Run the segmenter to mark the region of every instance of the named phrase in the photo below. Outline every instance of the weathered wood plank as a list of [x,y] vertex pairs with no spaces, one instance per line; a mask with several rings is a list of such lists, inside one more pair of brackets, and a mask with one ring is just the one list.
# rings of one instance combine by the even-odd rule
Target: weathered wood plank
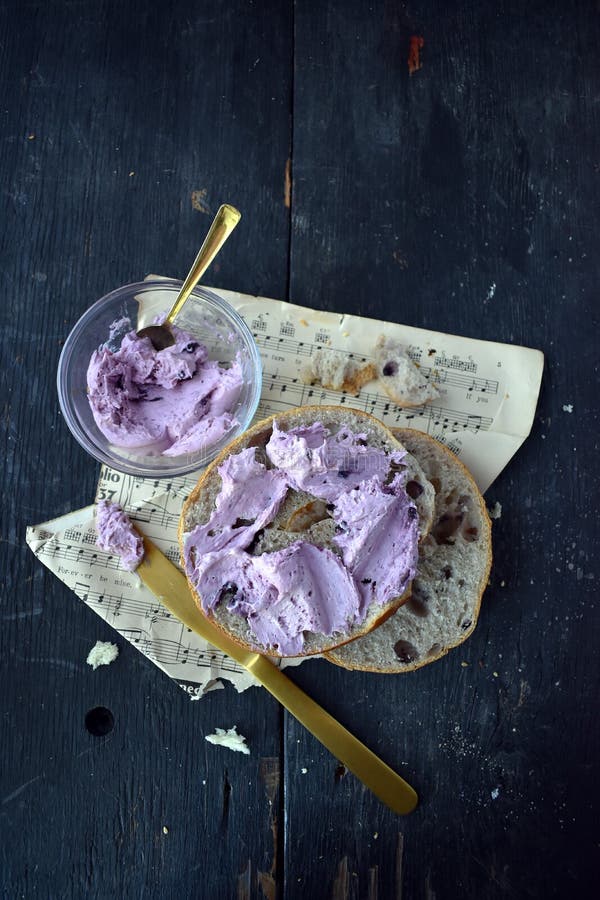
[[[86,3],[4,4],[0,10],[0,158],[5,200],[0,226],[2,441],[1,565],[4,578],[0,663],[4,702],[0,804],[0,883],[6,896],[176,896],[429,898],[584,895],[597,861],[591,786],[598,746],[593,663],[598,655],[589,622],[596,580],[597,415],[596,264],[598,120],[598,18],[591,2],[482,5],[427,2],[416,11],[394,4],[295,3],[295,66],[292,74],[292,5],[178,3],[168,8],[136,2]],[[97,472],[58,417],[53,378],[62,339],[89,302],[116,285],[153,272],[185,273],[214,209],[223,198],[239,205],[245,218],[210,277],[213,284],[276,296],[290,295],[297,302],[538,347],[548,355],[544,386],[533,435],[489,494],[505,508],[495,528],[495,565],[479,628],[467,645],[434,666],[400,679],[345,673],[315,660],[291,675],[416,786],[423,801],[414,816],[400,820],[386,811],[295,722],[285,717],[285,753],[280,760],[281,713],[262,692],[218,692],[193,705],[126,643],[116,664],[93,674],[83,662],[92,643],[113,633],[38,564],[24,546],[24,525],[90,502]],[[251,758],[205,745],[203,734],[235,723],[251,742]],[[83,723],[89,708],[111,708],[116,726],[104,739],[90,736]],[[294,85],[293,149],[290,156],[291,81]],[[286,264],[291,214],[291,268]]]
[[478,630],[468,643],[432,667],[400,678],[341,672],[320,661],[303,666],[294,677],[418,787],[422,804],[413,816],[399,821],[366,795],[350,775],[336,778],[336,765],[291,719],[286,726],[286,898],[373,896],[418,898],[566,896],[586,889],[597,850],[592,844],[593,823],[589,781],[599,732],[594,711],[596,647],[588,626],[596,579],[597,416],[596,255],[598,123],[598,18],[591,3],[477,4],[394,4],[300,3],[295,6],[295,79],[292,189],[291,297],[297,302],[541,348],[548,355],[545,382],[533,435],[488,495],[503,504],[503,518],[495,524],[495,563]]
[[[259,690],[240,696],[228,689],[195,704],[121,638],[119,659],[109,668],[93,672],[84,661],[96,639],[113,639],[114,633],[36,562],[24,542],[25,526],[91,502],[98,468],[77,446],[60,419],[54,382],[58,356],[66,333],[90,303],[110,289],[151,273],[185,274],[220,202],[231,201],[242,210],[245,219],[210,274],[209,283],[282,297],[286,290],[289,213],[284,204],[284,174],[290,139],[291,24],[288,5],[268,3],[254,9],[243,1],[219,5],[182,0],[174,4],[87,2],[3,3],[0,9],[0,159],[4,200],[0,228],[0,269],[3,378],[1,539],[3,585],[1,649],[3,712],[0,808],[0,895],[10,897],[234,897],[245,871],[249,871],[247,897],[268,896],[277,873],[279,708]],[[235,724],[248,739],[253,753],[248,757],[205,744],[204,734]],[[88,709],[101,705],[113,711],[115,727],[106,737],[91,737],[83,723]]]

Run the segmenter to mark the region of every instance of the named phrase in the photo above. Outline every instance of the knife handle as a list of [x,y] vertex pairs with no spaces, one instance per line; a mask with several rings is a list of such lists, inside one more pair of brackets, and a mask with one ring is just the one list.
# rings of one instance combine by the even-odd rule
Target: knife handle
[[418,795],[408,783],[295,684],[265,657],[257,655],[247,666],[252,675],[341,762],[375,794],[380,801],[397,813],[405,815],[413,811],[418,803]]
[[418,798],[413,788],[297,686],[265,656],[246,650],[201,614],[194,601],[185,575],[144,535],[145,556],[137,571],[139,577],[155,596],[184,624],[244,667],[339,760],[352,772],[386,805],[399,814],[408,814],[417,806]]

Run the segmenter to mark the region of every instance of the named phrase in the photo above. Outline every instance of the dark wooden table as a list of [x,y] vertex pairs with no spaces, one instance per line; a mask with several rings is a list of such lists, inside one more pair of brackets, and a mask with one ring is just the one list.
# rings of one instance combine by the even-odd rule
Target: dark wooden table
[[[2,517],[0,881],[5,898],[396,898],[563,898],[592,896],[597,879],[598,629],[598,409],[600,11],[596,2],[343,2],[83,0],[5,1],[0,6],[0,269],[2,333]],[[241,207],[245,220],[209,277],[213,285],[482,338],[539,347],[547,355],[544,383],[532,435],[486,497],[504,508],[494,527],[495,563],[478,628],[469,642],[434,665],[400,678],[347,672],[317,660],[291,676],[418,788],[422,803],[411,817],[397,818],[377,801],[263,691],[218,690],[196,704],[121,638],[118,662],[93,673],[84,660],[95,641],[115,634],[42,566],[25,546],[25,527],[91,502],[98,469],[74,441],[59,415],[54,379],[60,348],[72,324],[92,301],[116,286],[152,273],[184,274],[220,201]],[[234,722],[251,743],[250,757],[209,746],[203,734]],[[112,710],[115,728],[101,739],[85,730],[86,713],[99,705]]]

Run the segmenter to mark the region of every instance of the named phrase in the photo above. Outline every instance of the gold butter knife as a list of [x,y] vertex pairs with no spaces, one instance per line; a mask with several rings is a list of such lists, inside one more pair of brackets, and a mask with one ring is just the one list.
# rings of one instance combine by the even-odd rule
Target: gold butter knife
[[419,797],[411,786],[297,686],[265,656],[248,651],[234,642],[202,615],[195,603],[185,576],[150,540],[143,536],[145,552],[144,559],[136,571],[143,582],[169,611],[189,628],[244,667],[341,762],[373,792],[381,802],[398,814],[407,814],[415,810]]

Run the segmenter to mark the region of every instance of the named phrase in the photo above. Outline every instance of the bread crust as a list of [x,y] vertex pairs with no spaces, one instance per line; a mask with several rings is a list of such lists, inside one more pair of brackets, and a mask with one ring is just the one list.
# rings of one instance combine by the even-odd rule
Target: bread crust
[[[473,606],[471,626],[460,634],[457,639],[444,644],[439,651],[405,664],[396,664],[392,667],[381,667],[370,664],[361,664],[336,655],[337,648],[324,654],[325,658],[339,666],[350,670],[374,672],[384,674],[397,674],[413,671],[438,660],[468,639],[475,629],[481,607],[482,598],[488,583],[492,561],[491,522],[485,502],[470,472],[458,457],[442,444],[427,434],[416,429],[404,428],[400,429],[391,429],[394,436],[403,443],[410,440],[410,436],[416,436],[419,440],[429,444],[432,449],[449,463],[469,484],[472,496],[476,502],[481,521],[482,531],[481,535],[482,545],[486,554],[486,560],[478,584],[478,595]],[[419,454],[413,454],[419,460]]]
[[[355,428],[368,428],[391,445],[395,449],[404,449],[403,445],[383,423],[368,413],[335,405],[299,407],[273,415],[257,423],[235,439],[213,460],[202,474],[183,506],[179,522],[178,533],[181,565],[185,573],[184,542],[187,531],[186,523],[188,514],[203,497],[219,466],[230,456],[250,446],[264,446],[271,434],[274,420],[280,425],[292,427],[317,421],[337,421],[347,424],[347,419],[355,419]],[[348,636],[336,635],[331,642],[313,649],[306,649],[300,656],[312,656],[343,645],[367,633],[386,619],[410,598],[410,584],[403,595],[382,606],[377,614],[373,613],[365,619],[364,623]],[[226,628],[217,617],[204,611],[199,595],[188,577],[190,589],[200,612],[225,634],[250,652],[261,652],[273,657],[282,657],[280,653],[273,650],[261,650]]]

